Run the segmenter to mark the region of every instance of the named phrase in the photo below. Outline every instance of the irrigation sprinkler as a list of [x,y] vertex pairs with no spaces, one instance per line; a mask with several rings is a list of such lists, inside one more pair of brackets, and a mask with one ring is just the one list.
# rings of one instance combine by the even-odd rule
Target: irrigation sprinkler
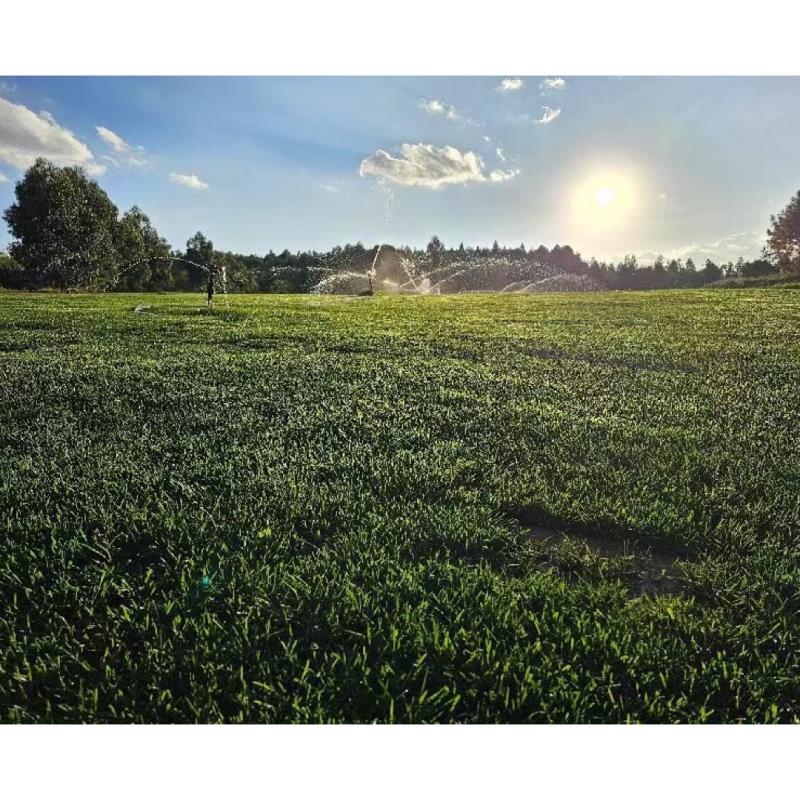
[[178,261],[203,270],[207,275],[206,289],[207,299],[207,308],[213,311],[213,297],[217,289],[220,288],[223,294],[227,294],[227,277],[225,264],[219,265],[211,263],[207,264],[201,264],[184,258],[172,256],[168,257],[161,257],[155,256],[137,260],[126,265],[120,272],[120,276],[128,270],[145,262],[158,261],[166,261],[171,262]]

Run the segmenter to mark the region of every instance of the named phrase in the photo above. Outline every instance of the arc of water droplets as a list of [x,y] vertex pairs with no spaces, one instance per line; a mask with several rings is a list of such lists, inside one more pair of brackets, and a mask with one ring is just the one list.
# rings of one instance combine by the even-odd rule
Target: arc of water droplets
[[219,265],[212,263],[208,265],[201,264],[184,258],[172,256],[168,257],[163,257],[153,256],[137,260],[128,264],[121,269],[118,277],[134,267],[147,262],[156,261],[177,261],[191,265],[210,273],[215,276],[218,275],[220,279],[222,293],[227,295],[227,269],[225,264]]
[[206,265],[200,264],[184,258],[172,256],[168,257],[163,257],[153,256],[137,260],[128,264],[120,270],[120,275],[133,267],[146,262],[155,261],[178,261],[186,263],[204,270],[207,272],[212,268],[225,272],[225,266],[220,267],[214,264]]
[[[466,263],[462,260],[453,262],[440,269],[421,276],[414,261],[398,252],[399,261],[407,280],[398,282],[385,277],[381,284],[399,291],[412,291],[418,294],[440,294],[450,282],[464,275],[480,270],[490,273],[498,264],[495,258],[481,259],[479,263]],[[310,291],[315,294],[330,293],[345,290],[348,281],[359,280],[368,281],[371,288],[376,275],[383,245],[378,245],[370,267],[366,272],[347,271],[335,266],[307,265],[308,270],[331,273],[318,282]],[[215,270],[222,283],[222,292],[226,293],[226,265],[205,265],[180,257],[172,256],[140,259],[125,266],[120,274],[140,264],[151,261],[177,261],[189,264],[207,272]],[[543,269],[541,276],[532,282],[529,277],[507,284],[500,291],[530,291],[546,277],[552,277],[557,271],[550,265],[540,265]],[[279,265],[274,267],[273,271],[296,270],[297,265]],[[501,266],[510,266],[503,259]],[[457,268],[448,274],[447,269]]]

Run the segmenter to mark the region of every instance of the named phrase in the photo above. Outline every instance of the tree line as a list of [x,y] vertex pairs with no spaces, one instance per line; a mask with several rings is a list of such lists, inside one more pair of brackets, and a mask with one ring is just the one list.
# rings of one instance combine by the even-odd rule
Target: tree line
[[[40,158],[15,186],[15,201],[3,214],[13,238],[8,254],[0,253],[0,285],[7,288],[112,291],[197,291],[205,285],[204,265],[225,266],[229,292],[306,293],[331,271],[365,272],[371,267],[378,247],[367,248],[361,243],[338,246],[326,252],[308,251],[244,255],[215,249],[213,243],[200,231],[190,238],[183,250],[172,248],[137,205],[121,215],[104,190],[79,167],[58,167]],[[642,266],[632,254],[618,263],[585,260],[569,246],[506,248],[495,242],[492,247],[447,247],[434,235],[425,249],[382,247],[396,251],[432,273],[449,265],[505,262],[539,264],[567,274],[586,275],[608,289],[689,288],[712,284],[724,278],[755,278],[779,272],[800,276],[800,191],[777,217],[773,216],[762,258],[718,265],[709,259],[700,267],[691,260],[656,258],[652,264]]]

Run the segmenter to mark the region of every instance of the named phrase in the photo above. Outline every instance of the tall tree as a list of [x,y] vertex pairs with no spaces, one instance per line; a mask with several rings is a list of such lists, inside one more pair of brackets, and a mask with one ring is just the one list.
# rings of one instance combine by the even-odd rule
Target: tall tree
[[722,275],[722,269],[715,263],[707,258],[704,268],[701,273],[704,282],[709,283],[720,279]]
[[435,269],[442,265],[446,248],[437,235],[433,235],[426,248],[426,251],[431,267]]
[[138,206],[134,206],[121,217],[116,232],[116,245],[121,264],[119,288],[126,291],[142,291],[150,289],[162,290],[170,288],[172,276],[168,259],[170,255],[170,248],[166,240],[160,237],[147,215]]
[[49,161],[39,158],[15,187],[16,202],[5,211],[4,217],[15,240],[10,247],[10,255],[24,268],[35,284],[55,286],[62,289],[73,288],[103,289],[116,282],[119,265],[114,239],[117,222],[117,209],[102,188],[79,167],[57,167]]
[[185,258],[193,264],[186,265],[190,286],[194,290],[205,286],[207,279],[207,270],[214,262],[214,245],[202,232],[199,231],[187,241]]
[[777,217],[773,215],[770,219],[771,225],[767,233],[767,254],[773,258],[782,271],[793,274],[800,273],[800,190],[790,201]]

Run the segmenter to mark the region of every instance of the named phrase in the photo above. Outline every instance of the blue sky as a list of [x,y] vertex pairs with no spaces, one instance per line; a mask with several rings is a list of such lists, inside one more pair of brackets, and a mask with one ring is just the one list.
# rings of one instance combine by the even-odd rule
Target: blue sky
[[[585,256],[612,257],[628,253],[722,259],[757,256],[769,220],[800,187],[800,78],[636,78],[508,75],[491,77],[425,78],[84,78],[6,77],[0,83],[0,207],[12,203],[14,183],[34,157],[41,154],[61,163],[80,163],[92,173],[122,211],[137,203],[172,244],[180,247],[199,228],[220,248],[250,253],[327,247],[351,241],[422,245],[435,233],[448,244],[570,244]],[[9,243],[9,233],[0,225],[0,247]]]

